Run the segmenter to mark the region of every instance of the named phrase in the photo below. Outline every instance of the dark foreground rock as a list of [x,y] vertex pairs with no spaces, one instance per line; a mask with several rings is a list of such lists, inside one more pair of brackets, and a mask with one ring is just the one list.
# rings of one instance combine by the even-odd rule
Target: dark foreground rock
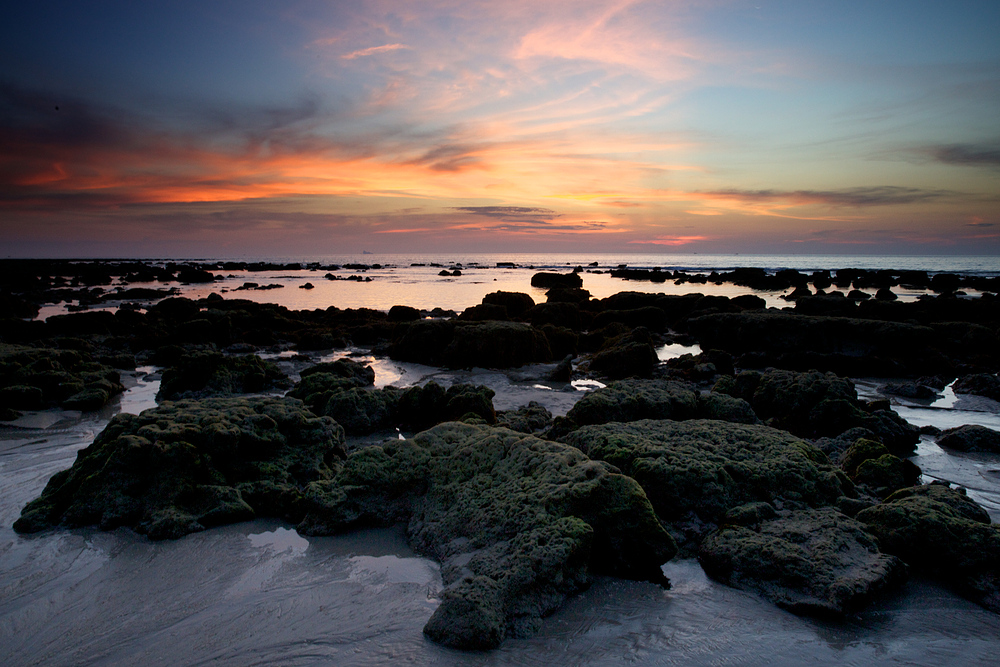
[[530,325],[518,322],[492,321],[459,323],[439,320],[421,320],[413,322],[400,324],[389,350],[389,357],[399,360],[455,368],[483,367],[488,368],[509,368],[531,363],[551,361],[552,353],[547,339],[541,331]]
[[865,529],[864,525],[831,508],[785,511],[771,520],[747,525],[727,524],[708,536],[699,547],[699,561],[708,575],[733,587],[754,591],[781,607],[798,614],[838,617],[866,606],[876,594],[903,581],[906,574],[906,567],[898,558],[880,552],[876,541]]
[[508,636],[524,636],[536,630],[542,617],[556,609],[566,598],[588,586],[592,571],[665,583],[659,566],[677,552],[674,542],[662,528],[639,485],[604,463],[591,461],[577,449],[509,430],[449,422],[406,440],[387,441],[381,446],[361,449],[349,458],[335,480],[314,484],[313,508],[299,529],[314,534],[335,533],[351,527],[407,522],[412,547],[440,561],[445,589],[439,606],[424,630],[436,642],[462,649],[492,649]]
[[888,497],[884,503],[862,510],[856,516],[878,540],[883,551],[897,556],[912,566],[953,584],[961,593],[989,609],[1000,612],[1000,527],[991,523],[987,512],[967,497],[964,489],[956,489],[940,482],[898,491]]
[[722,393],[746,400],[760,418],[770,425],[808,438],[833,437],[853,428],[863,428],[872,432],[893,454],[904,456],[913,452],[919,439],[919,430],[890,410],[871,408],[858,399],[856,390],[851,380],[829,373],[769,369],[765,371],[743,371],[735,377],[725,376],[716,383],[713,392]]
[[290,383],[287,377],[274,363],[266,361],[255,355],[227,356],[217,352],[198,352],[184,355],[162,373],[162,382],[156,397],[158,401],[201,398],[260,392],[288,387]]
[[259,515],[298,519],[304,490],[311,482],[332,477],[343,456],[343,430],[329,418],[317,418],[297,400],[269,398],[219,398],[200,401],[169,402],[136,416],[124,413],[117,415],[91,445],[79,453],[72,468],[54,474],[40,497],[27,505],[13,527],[19,532],[34,532],[56,525],[71,527],[95,525],[106,531],[124,525],[155,539],[174,538],[215,525],[245,520]]
[[944,448],[967,452],[985,452],[1000,453],[1000,432],[978,425],[964,425],[960,427],[944,430],[936,442]]
[[96,410],[105,405],[110,399],[124,390],[118,371],[98,360],[85,350],[38,348],[25,346],[0,344],[0,405],[9,410],[37,410],[56,406],[73,410]]

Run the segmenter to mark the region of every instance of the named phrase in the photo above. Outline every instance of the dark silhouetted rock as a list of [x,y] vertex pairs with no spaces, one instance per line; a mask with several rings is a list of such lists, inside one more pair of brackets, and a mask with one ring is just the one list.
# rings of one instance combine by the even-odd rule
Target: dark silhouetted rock
[[547,288],[554,288],[558,287],[571,288],[581,288],[583,285],[583,280],[579,273],[574,273],[564,274],[545,272],[540,272],[533,275],[530,283],[532,287]]
[[1000,432],[980,425],[965,425],[958,427],[944,430],[936,441],[940,446],[950,449],[966,452],[987,452],[1000,453]]
[[163,371],[161,385],[156,397],[158,401],[188,398],[204,398],[212,396],[228,396],[236,394],[255,393],[287,387],[290,383],[287,377],[274,363],[266,361],[255,355],[249,355],[229,357],[217,352],[201,352],[183,356],[173,365]]

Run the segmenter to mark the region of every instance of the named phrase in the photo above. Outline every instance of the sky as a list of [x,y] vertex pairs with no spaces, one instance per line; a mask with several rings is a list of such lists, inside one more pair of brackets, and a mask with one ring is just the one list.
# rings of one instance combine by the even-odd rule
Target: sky
[[1000,2],[891,0],[424,1],[49,1],[5,3],[0,12],[0,257],[101,257],[316,256],[362,252],[637,252],[1000,255]]

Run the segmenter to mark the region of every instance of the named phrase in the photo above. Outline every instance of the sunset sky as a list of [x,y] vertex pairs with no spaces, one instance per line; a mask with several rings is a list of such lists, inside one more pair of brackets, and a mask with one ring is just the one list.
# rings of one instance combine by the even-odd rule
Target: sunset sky
[[408,2],[229,1],[163,2],[5,2],[0,22],[0,256],[311,256],[361,252],[456,252],[481,251],[1000,254],[1000,1],[728,0],[631,2],[519,0]]

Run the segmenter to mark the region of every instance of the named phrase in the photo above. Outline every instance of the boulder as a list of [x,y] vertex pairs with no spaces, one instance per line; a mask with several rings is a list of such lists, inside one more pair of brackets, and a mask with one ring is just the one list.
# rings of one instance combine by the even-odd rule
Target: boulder
[[612,379],[618,379],[630,377],[648,378],[652,376],[653,369],[660,363],[648,332],[643,328],[637,328],[625,334],[608,340],[598,352],[591,358],[590,369]]
[[553,418],[551,412],[537,401],[530,401],[529,403],[514,410],[501,411],[497,413],[497,426],[524,433],[537,433],[550,426]]
[[662,528],[639,485],[604,463],[591,461],[577,449],[508,430],[453,422],[439,425],[408,440],[386,441],[382,446],[363,448],[349,458],[335,480],[316,483],[310,514],[299,529],[312,534],[329,534],[349,527],[407,521],[412,548],[441,562],[444,587],[440,604],[423,630],[433,641],[459,649],[482,650],[496,647],[507,636],[527,636],[569,596],[587,587],[594,572],[666,583],[659,566],[676,553],[676,544]]
[[706,537],[699,547],[698,559],[708,575],[730,586],[753,591],[795,614],[841,617],[866,606],[876,594],[903,581],[906,573],[905,565],[896,557],[881,553],[876,542],[862,524],[831,508],[784,511],[777,517],[752,525],[724,525]]
[[163,371],[161,385],[156,397],[158,401],[252,393],[287,387],[290,383],[287,377],[274,363],[263,360],[256,355],[228,356],[215,352],[200,352],[183,356],[173,365]]
[[512,318],[518,318],[529,309],[535,305],[534,300],[527,293],[499,291],[485,295],[482,300],[482,304],[487,304],[501,306],[505,308],[507,314]]
[[993,611],[1000,612],[1000,526],[991,523],[987,512],[967,497],[964,489],[951,488],[947,483],[932,483],[922,486],[900,490],[888,496],[883,503],[863,510],[855,516],[879,541],[881,549],[900,558],[913,567],[952,583],[964,595]]
[[744,371],[734,378],[725,376],[716,383],[713,392],[724,393],[746,400],[758,416],[771,426],[789,431],[803,437],[833,437],[849,429],[859,427],[869,429],[896,455],[911,454],[919,438],[919,430],[890,410],[866,411],[867,406],[858,399],[856,389],[850,380],[831,373],[807,372],[769,369],[765,371]]
[[1000,402],[1000,377],[994,374],[983,373],[964,376],[955,381],[952,387],[953,391],[957,394],[971,394],[986,397]]
[[533,275],[530,282],[532,287],[537,287],[546,289],[559,287],[568,288],[581,288],[583,285],[583,279],[579,273],[575,273],[563,274],[547,272],[540,272]]
[[527,324],[512,322],[489,321],[455,327],[453,338],[443,352],[442,359],[445,366],[452,368],[468,368],[472,367],[495,368],[508,368],[521,366],[528,363],[547,362],[551,360],[551,351],[546,338],[542,332]]
[[668,522],[682,521],[691,513],[706,522],[719,523],[729,510],[749,502],[765,501],[775,505],[818,507],[834,505],[841,496],[855,496],[853,484],[822,452],[789,433],[764,426],[738,424],[709,420],[672,421],[668,420],[643,420],[629,423],[611,423],[583,427],[564,436],[562,441],[578,448],[592,458],[610,463],[640,483],[661,519]]
[[980,425],[965,425],[958,427],[944,430],[936,441],[941,447],[966,452],[985,452],[1000,453],[1000,432]]
[[696,418],[699,410],[699,397],[693,386],[683,382],[671,381],[629,379],[612,383],[606,387],[587,393],[567,412],[567,417],[579,425],[602,424],[610,422],[629,422],[645,419],[665,419],[682,420]]
[[177,538],[213,525],[245,520],[257,516],[277,516],[296,521],[301,518],[302,493],[309,482],[332,477],[343,457],[343,430],[329,418],[317,418],[297,400],[272,398],[215,398],[164,403],[137,416],[124,413],[116,415],[90,446],[80,452],[71,468],[54,474],[39,498],[26,505],[13,527],[20,533],[34,532],[56,525],[71,527],[96,525],[105,531],[125,525],[154,539]]

